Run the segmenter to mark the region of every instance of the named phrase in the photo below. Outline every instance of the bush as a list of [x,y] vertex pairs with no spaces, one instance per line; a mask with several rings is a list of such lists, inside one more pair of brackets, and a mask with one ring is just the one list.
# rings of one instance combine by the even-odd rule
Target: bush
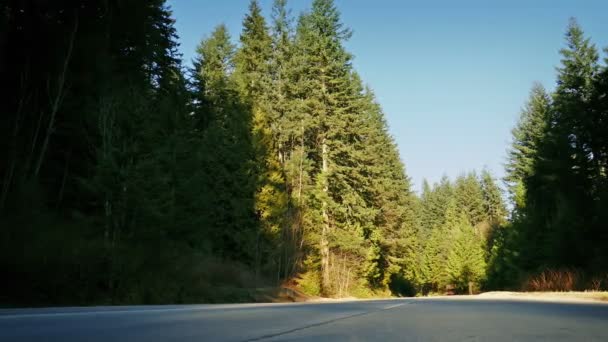
[[312,270],[314,271],[308,271],[302,274],[297,278],[297,282],[298,286],[302,292],[308,295],[313,296],[318,296],[321,294],[320,277],[319,272]]

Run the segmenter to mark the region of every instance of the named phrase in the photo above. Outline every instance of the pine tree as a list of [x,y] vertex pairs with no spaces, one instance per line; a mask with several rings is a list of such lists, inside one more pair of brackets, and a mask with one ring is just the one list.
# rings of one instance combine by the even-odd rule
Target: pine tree
[[507,175],[505,180],[509,186],[509,190],[511,198],[515,206],[514,210],[515,220],[520,214],[522,216],[526,201],[526,193],[525,186],[527,179],[535,173],[534,167],[538,156],[540,145],[544,140],[550,112],[550,105],[551,101],[543,86],[539,83],[535,83],[530,92],[529,98],[520,115],[519,121],[517,125],[512,131],[512,144],[508,156],[509,159],[506,166]]
[[558,71],[557,87],[551,101],[541,86],[534,86],[517,128],[513,131],[514,141],[507,170],[511,195],[515,202],[513,222],[498,242],[503,250],[495,253],[503,259],[495,262],[502,269],[512,269],[514,260],[521,271],[533,271],[546,266],[577,267],[587,270],[594,269],[592,259],[600,260],[602,247],[588,240],[588,236],[602,236],[596,209],[601,197],[597,191],[602,186],[602,154],[601,143],[603,134],[596,130],[603,124],[592,104],[600,71],[597,51],[575,21],[571,20],[566,33],[566,48],[562,49],[562,64]]
[[368,88],[364,91],[361,100],[360,126],[356,129],[361,141],[354,143],[355,149],[361,152],[356,155],[357,175],[360,180],[357,188],[369,207],[375,209],[373,221],[370,225],[371,233],[374,238],[370,239],[374,249],[379,246],[379,255],[368,266],[374,276],[369,282],[378,287],[388,287],[396,293],[411,294],[411,287],[416,282],[419,271],[416,261],[416,254],[419,248],[414,198],[410,188],[410,182],[405,173],[404,166],[400,160],[396,144],[389,135],[387,125],[380,107],[375,101],[372,91]]
[[[558,69],[558,85],[555,92],[550,119],[551,124],[547,126],[547,133],[536,164],[536,173],[526,184],[528,199],[527,207],[532,215],[530,225],[541,229],[536,235],[540,241],[542,255],[534,259],[543,263],[554,263],[562,265],[582,266],[586,263],[587,245],[579,236],[586,236],[589,223],[580,222],[578,217],[583,218],[593,217],[589,209],[593,207],[592,182],[593,176],[593,153],[587,131],[592,124],[590,120],[589,102],[592,91],[592,83],[598,71],[598,56],[594,46],[585,38],[582,31],[575,21],[571,21],[566,34],[567,49],[562,49],[562,67]],[[538,244],[529,247],[537,248]]]
[[604,48],[604,64],[600,71],[596,76],[593,87],[594,92],[591,103],[591,112],[593,124],[589,129],[589,134],[592,138],[591,141],[593,154],[594,174],[595,204],[594,215],[594,219],[591,221],[593,225],[589,233],[594,237],[593,255],[591,258],[591,268],[596,272],[601,272],[602,268],[608,263],[608,237],[606,233],[605,223],[608,222],[608,212],[602,208],[607,208],[608,202],[608,138],[605,133],[608,129],[608,48]]
[[422,211],[421,226],[427,231],[436,227],[443,225],[448,204],[452,198],[454,189],[447,176],[443,176],[439,184],[435,184],[431,190],[427,190],[423,192],[422,203]]
[[233,59],[235,48],[230,42],[230,38],[225,25],[219,25],[208,39],[202,41],[197,50],[195,99],[199,105],[195,112],[196,119],[200,122],[205,122],[206,127],[201,133],[201,163],[203,182],[201,190],[205,196],[201,204],[203,223],[214,252],[227,258],[234,258],[259,265],[259,245],[257,224],[255,218],[253,197],[255,181],[252,176],[251,165],[254,155],[251,139],[251,112],[242,102],[238,95],[232,73],[234,69]]
[[484,207],[490,223],[495,226],[504,223],[507,215],[507,211],[502,196],[502,190],[497,186],[493,177],[489,171],[484,169],[481,174],[481,180],[484,202]]
[[421,252],[419,271],[419,281],[421,284],[421,292],[425,294],[432,290],[437,290],[441,281],[441,276],[443,261],[445,257],[442,253],[443,251],[441,247],[444,236],[442,229],[439,226],[430,231],[430,235],[425,238]]
[[484,242],[489,242],[489,241],[496,230],[506,223],[507,210],[502,197],[502,191],[496,184],[491,174],[488,170],[484,169],[481,174],[481,182],[483,197],[484,210],[486,214],[486,222],[480,227],[480,234]]
[[297,146],[301,147],[301,124],[295,114],[292,90],[294,86],[293,81],[295,67],[293,60],[294,50],[292,20],[286,7],[286,0],[275,0],[272,9],[271,43],[272,47],[269,70],[271,85],[267,91],[273,135],[273,139],[277,146],[278,159],[284,165],[288,157]]
[[422,285],[422,292],[442,290],[442,287],[446,285],[444,267],[449,249],[451,238],[449,233],[451,228],[450,222],[455,220],[458,210],[454,195],[454,189],[450,181],[447,176],[443,176],[439,184],[435,184],[433,188],[429,192],[427,191],[420,204],[421,217],[420,224],[421,226],[419,234],[422,248],[421,252],[420,271],[420,275],[419,280]]
[[[310,130],[312,123],[308,114],[304,107],[308,94],[303,91],[306,77],[304,70],[306,55],[300,44],[295,44],[293,22],[285,0],[275,0],[273,4],[271,34],[273,51],[270,63],[272,85],[268,92],[273,138],[277,151],[277,158],[285,172],[285,188],[290,200],[287,209],[288,222],[284,229],[285,274],[292,274],[310,267],[303,267],[304,257],[309,258],[308,265],[315,264],[313,253],[307,253],[312,245],[307,246],[302,242],[307,239],[312,244],[318,244],[315,232],[305,229],[308,227],[317,226],[321,223],[315,221],[318,217],[314,212],[311,197],[314,187],[313,176],[316,172],[315,160],[309,157],[315,146],[310,141]],[[298,22],[299,31],[298,40],[303,38],[303,19]]]
[[445,269],[447,281],[455,285],[457,289],[463,292],[469,287],[469,283],[478,283],[484,279],[486,266],[482,239],[477,235],[464,214],[462,214],[452,227],[453,231],[453,243],[447,256]]
[[422,292],[435,291],[443,291],[446,285],[455,285],[461,292],[467,287],[469,281],[479,284],[485,277],[485,248],[492,229],[505,222],[506,211],[500,192],[489,172],[483,171],[480,179],[472,172],[459,177],[453,187],[446,177],[432,189],[425,185],[421,203],[422,227],[428,233],[419,235],[423,238],[420,260],[420,282],[422,286]]
[[[282,271],[282,263],[287,263],[282,252],[276,247],[281,244],[280,239],[285,237],[286,221],[286,212],[288,204],[288,197],[286,192],[284,174],[278,156],[279,147],[274,139],[278,135],[273,130],[273,110],[270,104],[273,99],[270,95],[272,84],[270,67],[272,54],[272,41],[265,21],[257,1],[253,0],[250,4],[249,11],[243,22],[243,32],[240,37],[241,45],[235,56],[235,72],[234,77],[238,86],[241,98],[245,99],[252,112],[252,141],[255,154],[256,191],[254,200],[256,211],[260,221],[261,229],[257,238],[256,246],[257,264],[261,263],[261,254],[270,254],[275,272],[279,275]],[[268,246],[264,246],[261,240],[269,240]]]
[[251,0],[249,7],[249,12],[245,17],[243,21],[243,31],[240,37],[240,47],[236,53],[235,58],[235,79],[242,96],[249,101],[259,106],[258,102],[263,98],[269,87],[270,61],[272,50],[272,44],[265,18],[263,17],[257,0]]
[[[312,5],[312,9],[310,13],[300,18],[296,41],[298,52],[303,59],[298,73],[303,76],[299,85],[305,102],[304,107],[305,115],[303,119],[309,148],[316,163],[317,174],[314,194],[314,207],[318,208],[318,219],[321,223],[321,227],[319,244],[323,292],[328,293],[334,291],[330,271],[331,247],[330,234],[340,234],[346,230],[332,227],[347,223],[337,221],[334,216],[342,210],[335,200],[338,195],[335,191],[337,185],[349,185],[336,183],[337,160],[331,157],[340,153],[331,147],[346,146],[339,144],[338,135],[345,122],[339,117],[349,105],[349,89],[350,55],[345,52],[341,42],[350,36],[350,32],[344,29],[337,10],[331,0],[315,0]],[[348,199],[358,206],[359,198]],[[347,239],[344,235],[340,239]]]
[[454,196],[458,209],[464,213],[471,224],[479,233],[479,225],[489,218],[484,206],[484,199],[482,187],[475,172],[471,172],[457,178],[454,185]]
[[424,279],[433,290],[437,291],[441,291],[451,280],[446,272],[446,263],[451,250],[454,248],[453,242],[456,237],[456,233],[462,218],[466,217],[458,207],[455,198],[450,198],[443,215],[444,217],[442,225],[433,228],[430,236],[425,245],[425,252],[423,260],[424,264],[424,271],[426,275]]
[[511,223],[506,225],[502,228],[494,231],[489,252],[489,277],[488,281],[490,286],[500,286],[511,285],[519,276],[520,268],[529,268],[532,263],[539,258],[538,254],[541,234],[543,230],[540,226],[531,223],[530,211],[527,207],[528,199],[527,189],[530,181],[537,173],[537,167],[543,145],[546,141],[551,115],[551,99],[541,84],[535,83],[532,88],[527,102],[521,112],[517,126],[512,131],[512,144],[508,153],[505,181],[508,187],[510,197],[514,206],[511,215]]

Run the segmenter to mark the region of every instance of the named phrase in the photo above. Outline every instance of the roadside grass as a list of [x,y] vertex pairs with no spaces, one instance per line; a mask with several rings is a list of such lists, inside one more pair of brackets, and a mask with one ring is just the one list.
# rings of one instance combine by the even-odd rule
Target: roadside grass
[[524,292],[596,292],[608,291],[608,274],[603,274],[590,276],[577,270],[571,269],[547,269],[542,272],[530,275],[524,281],[521,288]]

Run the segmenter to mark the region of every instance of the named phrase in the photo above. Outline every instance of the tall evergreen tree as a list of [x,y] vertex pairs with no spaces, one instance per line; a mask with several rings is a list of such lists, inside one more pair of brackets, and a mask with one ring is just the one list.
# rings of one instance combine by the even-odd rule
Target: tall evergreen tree
[[435,184],[431,190],[424,190],[422,198],[422,209],[421,224],[424,230],[429,230],[441,226],[444,222],[447,207],[453,195],[454,189],[447,176],[443,176],[439,184]]
[[505,224],[507,216],[507,210],[502,197],[502,191],[496,184],[491,174],[488,170],[484,169],[481,174],[481,179],[480,179],[483,195],[483,200],[484,210],[486,214],[486,220],[480,228],[480,235],[484,242],[489,242],[496,230],[501,228],[501,226]]
[[546,141],[548,128],[551,123],[551,99],[541,84],[535,83],[530,92],[528,100],[521,112],[517,125],[512,131],[512,144],[508,153],[508,157],[505,180],[513,206],[511,217],[511,223],[494,232],[490,249],[489,272],[489,282],[493,287],[498,284],[511,285],[518,277],[518,267],[529,267],[538,256],[542,228],[531,223],[527,206],[528,201],[527,188],[531,179],[537,175],[537,165],[543,145]]
[[[272,41],[264,18],[257,1],[253,0],[250,4],[249,11],[243,22],[243,32],[240,37],[241,45],[235,56],[235,78],[242,98],[246,99],[248,105],[253,114],[252,123],[253,148],[255,153],[254,170],[256,177],[255,209],[260,220],[261,230],[256,239],[256,265],[261,263],[262,254],[272,254],[271,259],[277,274],[281,273],[281,263],[285,263],[284,256],[276,247],[280,245],[287,225],[286,214],[288,198],[285,188],[284,174],[278,158],[278,146],[275,140],[276,134],[273,130],[272,124],[274,120],[271,103],[273,99],[270,95],[272,84],[270,69],[272,53]],[[269,240],[270,244],[265,247],[262,240]]]
[[421,217],[420,222],[421,228],[419,229],[420,243],[422,247],[421,251],[418,280],[422,287],[422,293],[431,290],[437,291],[446,284],[444,268],[445,262],[451,241],[451,222],[454,221],[458,213],[457,204],[454,195],[454,188],[447,176],[443,176],[440,183],[434,185],[430,191],[427,191],[420,204]]
[[517,125],[512,131],[512,144],[508,154],[508,161],[506,165],[507,174],[505,180],[509,187],[511,199],[514,204],[514,218],[517,219],[517,215],[521,215],[526,201],[526,195],[525,184],[528,178],[534,175],[534,171],[535,163],[538,157],[540,145],[544,140],[547,126],[549,122],[550,106],[551,101],[543,86],[539,83],[535,83],[530,92],[529,98],[522,111]]
[[593,206],[593,170],[592,163],[593,153],[590,148],[587,128],[590,124],[588,106],[598,68],[597,62],[598,56],[594,46],[584,36],[582,31],[575,21],[571,21],[566,34],[567,48],[562,50],[562,67],[558,69],[558,85],[555,92],[550,120],[545,139],[536,163],[536,174],[529,179],[527,186],[529,212],[533,214],[530,224],[541,229],[537,236],[541,239],[542,253],[536,260],[546,264],[581,266],[585,265],[588,244],[576,236],[587,236],[590,225],[584,218],[594,217],[589,211]]
[[[405,173],[404,166],[400,160],[397,147],[389,134],[387,125],[380,107],[375,101],[374,96],[369,88],[362,93],[361,106],[360,125],[357,130],[360,140],[354,143],[355,150],[360,151],[356,156],[357,176],[361,195],[369,207],[374,209],[375,214],[370,226],[370,231],[365,233],[376,251],[367,266],[369,280],[372,285],[391,288],[392,291],[403,294],[411,294],[411,288],[416,281],[418,270],[416,262],[416,254],[418,250],[418,233],[414,199],[410,187],[410,182]],[[354,80],[355,85],[360,81]]]
[[513,274],[514,264],[521,273],[535,272],[547,267],[574,267],[590,274],[597,273],[605,259],[605,236],[601,216],[602,191],[605,178],[602,144],[604,134],[599,132],[604,121],[595,104],[601,102],[594,99],[601,83],[601,69],[598,63],[599,56],[595,48],[575,21],[571,20],[566,33],[566,48],[561,50],[562,60],[558,72],[557,87],[551,100],[540,86],[534,87],[517,128],[513,131],[514,141],[507,170],[507,180],[515,204],[513,221],[503,233],[497,237],[495,245],[501,249],[493,251],[491,277],[505,279],[505,274]]
[[243,97],[254,103],[259,101],[268,90],[269,86],[270,60],[272,52],[272,44],[265,18],[263,17],[257,0],[251,0],[249,7],[249,12],[245,17],[243,21],[243,31],[240,37],[240,47],[236,53],[235,58],[235,80]]
[[454,185],[454,196],[458,209],[464,213],[469,221],[479,232],[478,226],[489,218],[484,206],[484,201],[483,190],[476,173],[474,171],[457,178]]
[[[334,292],[330,272],[331,247],[330,234],[340,233],[345,231],[331,228],[345,222],[336,221],[334,217],[339,206],[335,201],[339,196],[334,191],[337,179],[332,177],[336,175],[336,160],[332,160],[332,155],[338,155],[337,147],[339,143],[337,135],[345,122],[338,117],[347,109],[351,100],[349,92],[350,56],[343,48],[342,42],[350,36],[350,32],[343,28],[338,11],[331,0],[314,0],[310,13],[301,17],[296,42],[299,53],[303,58],[299,71],[300,77],[300,90],[304,96],[305,130],[308,140],[311,156],[315,161],[317,172],[313,204],[318,210],[318,218],[322,228],[319,235],[320,266],[323,292],[328,293]],[[357,202],[359,198],[350,199]],[[334,189],[329,190],[333,184]]]
[[305,138],[304,125],[298,106],[299,101],[294,98],[296,67],[294,60],[294,50],[292,19],[285,0],[274,0],[272,8],[272,23],[271,27],[272,51],[269,68],[270,72],[271,85],[267,91],[267,100],[269,112],[269,122],[277,161],[281,164],[285,184],[284,188],[288,199],[282,231],[283,277],[294,276],[302,267],[304,234],[303,229],[306,203],[303,199],[311,182],[309,173],[311,164],[306,158]]
[[464,213],[453,227],[453,243],[447,256],[445,269],[446,279],[458,289],[464,293],[471,283],[478,283],[484,279],[486,266],[483,246],[483,242],[479,236],[475,233],[473,228],[469,223]]
[[205,195],[202,207],[203,226],[208,232],[209,240],[212,244],[214,252],[224,257],[239,259],[250,263],[258,261],[258,231],[255,218],[253,197],[255,182],[250,168],[254,157],[251,138],[251,113],[239,97],[232,74],[234,67],[233,60],[235,48],[230,41],[230,37],[225,26],[220,24],[208,39],[202,41],[197,50],[196,69],[196,82],[195,97],[199,106],[195,114],[199,122],[206,121],[206,127],[202,133],[201,150],[201,165],[204,181],[202,190]]

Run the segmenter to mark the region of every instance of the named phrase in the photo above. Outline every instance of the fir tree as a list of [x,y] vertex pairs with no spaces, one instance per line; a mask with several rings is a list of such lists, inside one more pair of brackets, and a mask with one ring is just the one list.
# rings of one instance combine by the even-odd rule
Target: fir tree
[[484,279],[486,266],[482,239],[476,234],[463,213],[451,228],[453,229],[453,243],[447,256],[445,269],[446,279],[449,283],[454,284],[456,288],[463,292],[470,286],[469,283],[478,283]]
[[198,54],[195,65],[197,69],[195,96],[200,104],[210,105],[210,115],[201,107],[195,115],[209,115],[206,129],[202,132],[201,151],[201,166],[205,181],[202,190],[205,195],[202,207],[204,211],[200,214],[204,219],[204,227],[208,231],[209,241],[214,241],[214,252],[229,258],[242,258],[259,266],[259,237],[253,209],[254,203],[252,195],[255,182],[252,176],[251,165],[254,155],[251,139],[251,112],[240,100],[232,74],[234,69],[233,60],[235,48],[230,42],[230,38],[225,26],[220,24],[209,38],[201,42],[197,50]]
[[488,215],[484,207],[484,199],[482,187],[475,172],[471,172],[457,178],[454,185],[454,196],[458,209],[465,214],[470,223],[475,227],[488,219]]
[[515,206],[514,215],[521,215],[526,202],[525,185],[527,179],[533,175],[535,163],[538,156],[540,145],[544,140],[547,125],[549,121],[550,105],[550,99],[544,88],[541,84],[536,83],[530,92],[529,98],[520,115],[519,121],[517,125],[512,131],[512,144],[508,154],[508,161],[506,165],[507,177],[506,175],[505,180],[509,186],[509,190],[511,198]]

